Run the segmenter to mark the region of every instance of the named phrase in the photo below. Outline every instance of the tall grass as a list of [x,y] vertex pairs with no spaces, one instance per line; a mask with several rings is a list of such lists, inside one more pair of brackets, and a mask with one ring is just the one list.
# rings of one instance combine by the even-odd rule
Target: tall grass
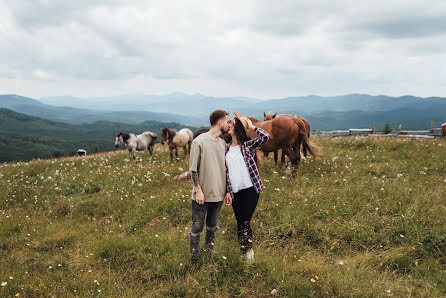
[[280,296],[446,296],[446,140],[409,140],[354,138],[313,138],[323,148],[321,160],[308,159],[301,164],[297,178],[290,178],[288,170],[275,169],[272,161],[267,161],[261,172],[265,187],[252,221],[256,262],[248,264],[240,256],[235,234],[235,219],[231,207],[223,207],[220,219],[215,252],[202,254],[199,264],[190,266],[187,240],[191,219],[190,203],[191,185],[171,179],[188,168],[188,159],[180,159],[170,164],[167,149],[158,145],[153,158],[139,152],[140,162],[129,162],[127,153],[123,151],[92,155],[85,158],[66,158],[0,165],[0,296],[155,296],[268,296],[273,291]]

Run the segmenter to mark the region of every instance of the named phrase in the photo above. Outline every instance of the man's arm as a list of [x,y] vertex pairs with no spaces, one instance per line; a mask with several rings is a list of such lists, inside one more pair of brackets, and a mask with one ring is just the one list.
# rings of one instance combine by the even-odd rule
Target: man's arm
[[199,183],[198,174],[196,171],[192,171],[192,173],[191,174],[194,185],[195,194],[196,194],[195,198],[196,202],[200,205],[204,204],[204,195],[202,191],[201,187]]

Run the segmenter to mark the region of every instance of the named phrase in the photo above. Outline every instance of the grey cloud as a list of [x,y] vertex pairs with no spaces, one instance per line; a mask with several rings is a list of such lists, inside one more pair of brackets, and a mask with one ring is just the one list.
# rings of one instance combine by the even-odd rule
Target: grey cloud
[[397,19],[379,20],[368,21],[361,24],[358,26],[363,30],[384,37],[393,39],[408,38],[415,38],[420,37],[422,38],[434,35],[443,34],[446,32],[446,19],[444,15],[442,16],[424,17],[416,16]]

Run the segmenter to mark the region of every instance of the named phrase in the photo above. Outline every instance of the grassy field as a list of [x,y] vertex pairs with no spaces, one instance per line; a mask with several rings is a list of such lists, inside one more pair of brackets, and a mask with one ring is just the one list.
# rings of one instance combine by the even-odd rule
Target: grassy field
[[317,137],[312,139],[323,148],[320,160],[307,159],[301,165],[297,179],[290,178],[286,171],[273,168],[273,161],[267,161],[261,171],[265,187],[252,221],[254,233],[255,263],[245,264],[239,253],[235,232],[235,219],[231,208],[224,205],[220,219],[215,252],[203,255],[198,265],[189,264],[188,236],[191,220],[190,201],[191,183],[184,183],[171,179],[188,168],[187,158],[170,164],[167,149],[158,144],[153,159],[140,152],[141,162],[129,162],[127,152],[123,151],[92,155],[85,158],[66,158],[0,165],[0,296],[175,296],[321,296],[446,296],[446,140],[420,140],[349,138],[338,139]]

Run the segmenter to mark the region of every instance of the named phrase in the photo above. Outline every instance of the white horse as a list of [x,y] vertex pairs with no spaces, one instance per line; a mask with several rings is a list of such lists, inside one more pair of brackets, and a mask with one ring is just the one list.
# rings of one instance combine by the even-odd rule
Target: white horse
[[121,132],[116,135],[115,147],[118,148],[121,143],[124,143],[129,152],[129,157],[131,161],[133,156],[133,160],[137,158],[135,157],[136,150],[141,151],[147,150],[152,157],[153,149],[154,145],[157,138],[157,136],[155,133],[147,131],[139,135],[131,134],[133,133],[126,134]]
[[177,148],[179,147],[183,147],[185,155],[186,156],[188,152],[187,147],[188,145],[190,153],[191,144],[193,139],[193,134],[191,130],[186,128],[181,129],[179,132],[174,129],[168,128],[160,128],[161,132],[161,144],[167,143],[169,146],[171,162],[173,158],[173,150],[175,150],[175,156],[178,157],[178,153]]
[[87,152],[85,149],[78,149],[77,152],[77,154],[79,157],[84,156],[88,153]]

